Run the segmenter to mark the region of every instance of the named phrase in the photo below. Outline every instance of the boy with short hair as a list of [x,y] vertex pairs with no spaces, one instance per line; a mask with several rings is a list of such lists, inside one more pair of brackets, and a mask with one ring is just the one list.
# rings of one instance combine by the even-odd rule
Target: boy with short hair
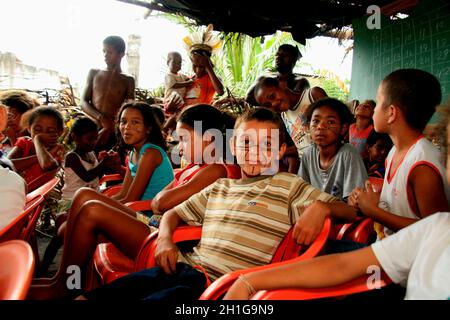
[[108,150],[116,144],[116,140],[114,132],[115,120],[118,111],[123,102],[134,99],[135,82],[133,77],[122,73],[121,66],[121,61],[125,53],[125,42],[121,37],[115,36],[109,36],[103,40],[103,51],[107,67],[106,70],[91,69],[88,74],[86,86],[82,96],[82,110],[88,115],[95,120],[101,129],[99,133],[99,137],[96,148],[97,153],[103,150]]
[[359,208],[364,214],[384,226],[384,230],[378,234],[380,239],[397,231],[435,212],[449,212],[450,191],[445,181],[445,171],[438,149],[423,136],[422,132],[435,111],[436,107],[441,102],[441,87],[436,77],[427,72],[416,69],[401,69],[391,73],[383,80],[378,89],[377,96],[377,103],[373,116],[375,131],[388,134],[391,138],[394,145],[387,158],[386,172],[381,195],[376,194],[367,182],[365,190],[356,188],[349,197],[349,204]]

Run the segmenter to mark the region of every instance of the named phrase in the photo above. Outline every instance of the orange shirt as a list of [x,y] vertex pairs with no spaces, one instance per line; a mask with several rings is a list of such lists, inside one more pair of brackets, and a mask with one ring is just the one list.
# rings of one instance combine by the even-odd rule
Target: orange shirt
[[187,106],[192,105],[199,103],[210,104],[212,103],[215,91],[213,84],[208,74],[207,74],[199,78],[195,79],[194,83],[189,87],[187,89],[185,97],[185,103]]

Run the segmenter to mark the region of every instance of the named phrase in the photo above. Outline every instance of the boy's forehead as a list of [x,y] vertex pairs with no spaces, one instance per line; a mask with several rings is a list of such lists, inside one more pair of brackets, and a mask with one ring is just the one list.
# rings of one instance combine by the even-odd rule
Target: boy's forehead
[[338,113],[332,108],[330,106],[324,105],[313,110],[312,117],[321,117],[334,118],[338,118]]

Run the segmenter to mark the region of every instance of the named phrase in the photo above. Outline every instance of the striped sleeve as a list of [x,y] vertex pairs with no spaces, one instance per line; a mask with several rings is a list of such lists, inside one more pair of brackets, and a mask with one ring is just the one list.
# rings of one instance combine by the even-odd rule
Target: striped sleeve
[[314,201],[318,200],[331,203],[332,202],[340,201],[339,199],[327,193],[322,192],[318,189],[312,186],[301,179],[295,184],[289,197],[289,203],[291,204],[289,210],[289,218],[292,224],[296,224],[295,223],[306,207],[313,203]]
[[210,193],[214,185],[214,184],[207,187],[200,192],[193,195],[187,200],[180,204],[174,208],[180,218],[189,225],[202,225],[204,218]]

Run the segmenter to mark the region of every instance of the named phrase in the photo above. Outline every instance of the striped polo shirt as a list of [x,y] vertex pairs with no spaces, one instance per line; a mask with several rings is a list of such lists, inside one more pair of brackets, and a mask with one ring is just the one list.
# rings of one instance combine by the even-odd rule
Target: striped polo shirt
[[273,176],[264,176],[248,179],[221,179],[179,205],[175,209],[180,218],[190,225],[202,225],[202,236],[198,245],[194,248],[194,252],[183,255],[179,254],[179,262],[184,262],[193,266],[198,264],[205,269],[212,281],[226,273],[237,270],[269,264],[278,246],[287,232],[294,225],[306,206],[317,200],[328,202],[339,201],[338,199],[315,188],[305,182],[298,176],[287,173],[279,173]]

